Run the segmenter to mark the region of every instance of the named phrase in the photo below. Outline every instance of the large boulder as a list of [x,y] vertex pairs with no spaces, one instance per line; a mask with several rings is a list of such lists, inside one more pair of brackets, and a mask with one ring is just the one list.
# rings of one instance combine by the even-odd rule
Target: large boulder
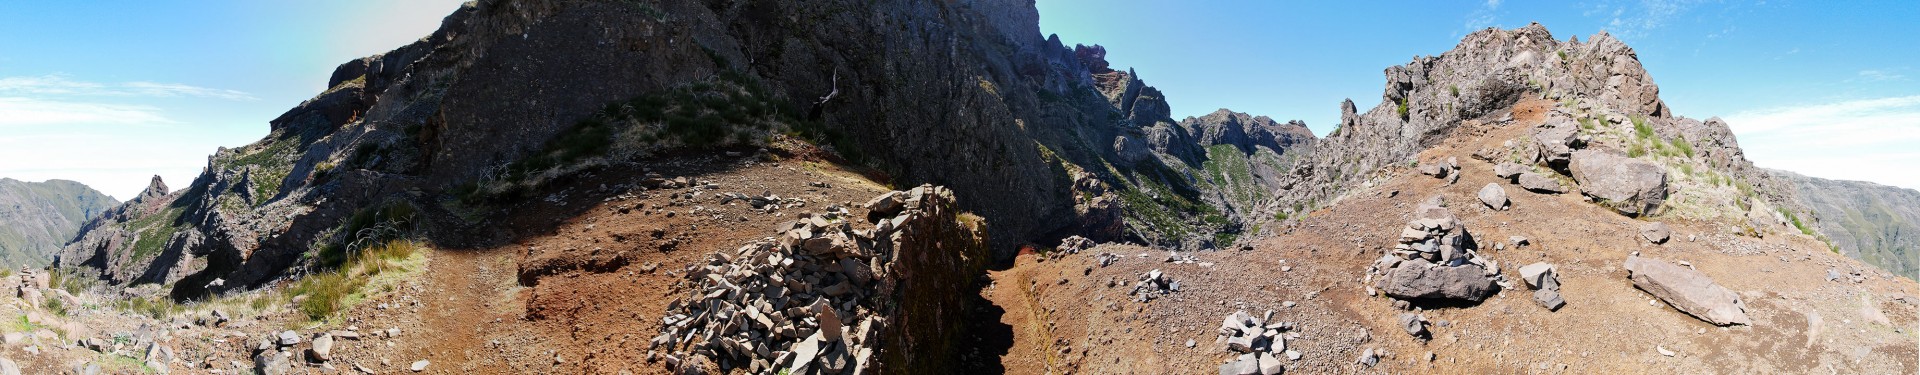
[[1710,323],[1722,326],[1737,324],[1751,326],[1751,321],[1744,310],[1744,304],[1736,293],[1715,283],[1703,273],[1689,267],[1683,267],[1661,260],[1630,256],[1623,266],[1629,271],[1629,277],[1636,287],[1649,293],[1679,310]]
[[1636,217],[1648,214],[1662,204],[1666,197],[1667,181],[1665,168],[1651,162],[1594,150],[1580,150],[1572,153],[1570,168],[1573,177],[1584,194],[1624,215]]
[[1466,265],[1454,267],[1435,265],[1419,257],[1402,263],[1388,271],[1382,290],[1388,296],[1403,299],[1427,299],[1460,300],[1478,302],[1490,297],[1498,290],[1494,280],[1486,274],[1486,270],[1477,265]]

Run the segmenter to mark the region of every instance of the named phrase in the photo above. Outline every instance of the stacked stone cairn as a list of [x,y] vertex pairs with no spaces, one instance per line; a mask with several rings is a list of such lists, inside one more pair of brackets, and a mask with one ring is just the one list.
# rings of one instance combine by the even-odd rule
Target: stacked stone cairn
[[1283,355],[1296,361],[1300,356],[1299,352],[1287,349],[1287,332],[1296,329],[1295,324],[1291,322],[1278,322],[1273,320],[1274,311],[1269,310],[1261,317],[1256,317],[1243,310],[1227,315],[1218,330],[1219,335],[1216,342],[1224,343],[1228,352],[1239,353],[1237,358],[1219,366],[1219,374],[1248,375],[1272,375],[1284,373],[1284,368],[1279,357]]
[[895,271],[895,249],[900,248],[901,233],[917,220],[934,220],[926,207],[951,199],[950,190],[928,185],[905,191],[888,192],[866,203],[868,222],[857,227],[844,207],[832,207],[820,214],[802,214],[798,220],[778,225],[775,236],[751,242],[731,252],[714,252],[704,264],[690,265],[684,274],[694,290],[692,296],[671,302],[662,322],[662,333],[651,341],[649,358],[663,360],[669,368],[684,374],[703,373],[702,363],[711,362],[727,373],[737,369],[760,374],[865,374],[875,372],[876,351],[887,324],[885,309],[892,308],[875,296],[889,296],[902,280]]
[[1478,256],[1473,237],[1460,221],[1444,206],[1444,202],[1437,196],[1423,203],[1416,209],[1415,218],[1402,231],[1394,247],[1370,266],[1366,281],[1389,296],[1403,300],[1423,300],[1440,299],[1479,302],[1499,291],[1496,283],[1504,283],[1496,261]]

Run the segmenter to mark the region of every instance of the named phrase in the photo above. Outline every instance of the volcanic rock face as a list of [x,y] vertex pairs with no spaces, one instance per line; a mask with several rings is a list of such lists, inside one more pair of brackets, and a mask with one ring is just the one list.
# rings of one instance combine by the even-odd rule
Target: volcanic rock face
[[[754,147],[785,133],[824,134],[811,140],[890,175],[898,185],[937,182],[951,187],[964,205],[993,222],[995,248],[1008,257],[1019,243],[1072,231],[1100,241],[1128,239],[1190,247],[1212,246],[1213,236],[1189,236],[1201,213],[1124,203],[1160,203],[1159,196],[1199,208],[1207,202],[1192,175],[1167,173],[1169,161],[1198,171],[1206,151],[1170,119],[1163,95],[1132,72],[1107,67],[1103,47],[1069,46],[1039,33],[1032,3],[989,1],[958,7],[937,3],[765,2],[712,8],[700,3],[637,4],[535,0],[475,2],[448,16],[433,35],[387,53],[349,61],[336,68],[326,90],[270,122],[271,134],[253,145],[217,151],[204,174],[169,198],[165,209],[132,216],[170,223],[178,234],[136,253],[134,230],[97,230],[66,251],[66,264],[96,266],[114,283],[145,281],[171,285],[180,299],[263,284],[314,258],[306,253],[353,241],[340,223],[359,214],[405,206],[418,213],[408,225],[437,243],[482,246],[510,241],[513,233],[454,219],[442,205],[449,198],[533,194],[547,176],[642,164],[651,155],[713,146]],[[760,113],[714,113],[678,129],[639,119],[722,96],[731,101],[716,108]],[[612,143],[569,152],[567,140],[589,139]],[[1145,209],[1185,216],[1155,222],[1134,213]],[[1246,217],[1236,212],[1217,214],[1234,224]],[[716,140],[696,140],[720,126]],[[787,19],[810,20],[792,28]],[[1286,146],[1277,132],[1271,145]]]

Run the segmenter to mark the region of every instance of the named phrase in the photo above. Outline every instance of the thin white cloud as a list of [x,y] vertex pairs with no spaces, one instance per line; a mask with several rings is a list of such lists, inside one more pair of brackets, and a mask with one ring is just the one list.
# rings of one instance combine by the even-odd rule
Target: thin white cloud
[[0,77],[0,95],[45,96],[90,96],[113,97],[193,97],[210,98],[237,101],[254,101],[259,99],[243,91],[201,87],[174,83],[162,83],[142,81],[119,83],[103,83],[73,80],[61,75],[45,75],[43,76],[26,76]]
[[175,123],[160,113],[160,109],[152,106],[97,103],[51,100],[22,97],[0,97],[0,127],[23,125],[123,124],[130,125]]
[[1469,33],[1489,27],[1497,27],[1496,20],[1496,13],[1501,4],[1502,0],[1487,0],[1483,5],[1468,15],[1463,25],[1464,31]]
[[1903,74],[1882,70],[1871,69],[1858,71],[1858,78],[1867,81],[1875,82],[1888,81],[1900,81],[1906,78]]
[[1817,177],[1868,181],[1920,190],[1920,174],[1905,172],[1920,164],[1920,151],[1912,146],[1920,143],[1920,95],[1914,95],[1746,111],[1726,118],[1748,157],[1760,166],[1788,170]]
[[1701,0],[1641,0],[1637,8],[1619,7],[1615,8],[1607,28],[1610,33],[1622,37],[1632,37],[1644,35],[1649,31],[1661,28],[1678,16],[1699,4]]

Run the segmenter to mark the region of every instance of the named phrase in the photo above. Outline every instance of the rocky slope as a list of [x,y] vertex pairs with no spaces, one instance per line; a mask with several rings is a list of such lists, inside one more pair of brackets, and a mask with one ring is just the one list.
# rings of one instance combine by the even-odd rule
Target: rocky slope
[[[1525,97],[1541,98],[1559,102],[1542,127],[1551,131],[1474,154],[1478,157],[1506,157],[1553,152],[1542,167],[1567,172],[1571,146],[1605,148],[1637,158],[1657,160],[1669,168],[1704,177],[1675,182],[1705,189],[1674,188],[1682,197],[1652,212],[1698,217],[1743,213],[1754,202],[1799,213],[1808,211],[1793,198],[1791,184],[1768,176],[1745,159],[1726,124],[1715,117],[1703,121],[1676,116],[1658,97],[1659,90],[1631,48],[1602,31],[1582,43],[1577,37],[1558,41],[1542,26],[1535,24],[1512,30],[1487,29],[1470,34],[1450,51],[1385,69],[1386,85],[1379,104],[1361,113],[1351,101],[1343,102],[1341,126],[1316,145],[1311,161],[1292,172],[1266,210],[1282,214],[1299,213],[1334,203],[1346,192],[1369,185],[1391,167],[1435,162],[1414,159],[1414,153],[1438,143],[1465,121],[1498,122],[1509,114],[1500,110]],[[1558,140],[1559,146],[1549,145],[1542,136]],[[1736,187],[1738,192],[1728,193],[1727,186]]]
[[62,180],[52,180],[41,182],[27,182],[0,177],[0,263],[8,267],[30,266],[35,267],[48,265],[60,248],[73,239],[87,221],[119,203],[115,199],[77,182]]
[[[137,251],[130,228],[90,231],[62,257],[70,265],[91,264],[112,282],[170,284],[178,298],[258,285],[349,251],[377,228],[404,226],[442,244],[478,246],[511,240],[517,232],[492,230],[499,212],[545,184],[677,153],[721,150],[750,151],[787,140],[817,143],[849,163],[868,166],[897,184],[935,183],[953,188],[963,205],[993,221],[993,248],[1004,259],[1021,243],[1049,243],[1068,234],[1188,248],[1224,247],[1250,220],[1233,209],[1223,212],[1207,202],[1254,191],[1246,186],[1279,167],[1247,168],[1245,175],[1208,177],[1204,145],[1167,116],[1165,101],[1135,74],[1110,69],[1099,46],[1068,46],[1038,33],[1032,4],[988,2],[954,4],[613,2],[558,0],[472,3],[449,16],[434,34],[388,53],[347,62],[336,69],[327,90],[271,122],[270,135],[255,144],[216,152],[205,173],[180,192],[148,203],[171,208],[153,212],[182,233],[159,243],[157,251]],[[1299,129],[1262,132],[1264,124],[1253,124],[1241,153],[1262,164],[1303,137]],[[1244,141],[1220,132],[1204,144]],[[386,218],[395,206],[412,215]]]
[[1916,260],[1916,249],[1920,249],[1920,191],[1857,181],[1833,180],[1805,176],[1783,171],[1770,171],[1796,183],[1798,196],[1813,210],[1811,217],[1801,219],[1798,225],[1815,228],[1830,239],[1840,253],[1861,260],[1910,279],[1920,279],[1920,260]]
[[[396,372],[409,362],[469,372],[673,372],[872,368],[889,372],[1200,372],[1278,369],[1477,372],[1575,362],[1577,371],[1808,372],[1812,363],[1850,372],[1912,371],[1912,347],[1901,345],[1916,284],[1867,274],[1777,287],[1771,272],[1814,281],[1808,270],[1858,264],[1826,252],[1820,235],[1791,225],[1811,212],[1789,181],[1750,166],[1723,121],[1680,118],[1666,108],[1631,48],[1604,34],[1562,42],[1541,26],[1474,32],[1449,52],[1388,69],[1381,103],[1363,114],[1348,100],[1339,131],[1317,140],[1300,125],[1226,111],[1174,122],[1162,95],[1135,72],[1109,67],[1104,49],[1042,38],[1028,2],[658,2],[529,0],[473,2],[447,17],[439,31],[406,47],[340,65],[325,91],[273,121],[266,139],[214,154],[205,173],[179,192],[160,184],[92,224],[59,258],[139,297],[160,289],[175,302],[256,298],[253,320],[265,326],[354,322],[438,333],[341,351]],[[195,359],[202,368],[230,368],[236,353],[261,368],[321,368],[335,362],[303,353],[300,340],[262,341]],[[401,276],[354,263],[370,252],[414,239],[433,249]],[[1548,332],[1547,341],[1592,344],[1593,350],[1507,355],[1521,332]],[[1774,342],[1800,342],[1854,361],[1782,359]],[[1744,306],[1752,324],[1706,333],[1690,315],[1738,320],[1724,306]],[[903,215],[872,196],[922,183],[910,210]],[[1655,363],[1673,342],[1712,361]],[[1554,262],[1522,269],[1533,298],[1511,298],[1515,265]],[[1462,362],[1405,361],[1431,343]],[[1624,340],[1591,334],[1648,325],[1660,332]],[[988,252],[1015,268],[977,277]],[[1812,317],[1890,311],[1858,324]],[[1194,337],[1220,339],[1234,355],[1198,346]],[[313,284],[369,279],[331,292]],[[1554,287],[1542,287],[1541,269],[1559,271]],[[1282,315],[1229,312],[1295,308]]]

